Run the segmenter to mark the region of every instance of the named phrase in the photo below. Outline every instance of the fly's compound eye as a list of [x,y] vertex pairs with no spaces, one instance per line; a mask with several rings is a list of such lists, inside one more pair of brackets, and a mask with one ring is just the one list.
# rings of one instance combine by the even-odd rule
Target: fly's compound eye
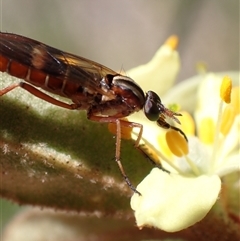
[[146,95],[146,100],[144,106],[144,112],[147,118],[151,121],[157,121],[159,117],[159,115],[161,111],[161,109],[159,108],[161,104],[161,100],[159,96],[154,92],[152,91],[148,91]]

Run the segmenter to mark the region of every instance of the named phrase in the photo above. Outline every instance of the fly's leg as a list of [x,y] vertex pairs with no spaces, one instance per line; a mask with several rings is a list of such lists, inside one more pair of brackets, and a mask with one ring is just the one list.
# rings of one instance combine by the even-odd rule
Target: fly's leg
[[1,90],[0,91],[0,96],[4,95],[9,92],[18,87],[20,87],[26,90],[32,94],[33,95],[54,105],[62,107],[68,109],[73,110],[78,108],[79,106],[75,104],[68,104],[61,101],[57,100],[50,96],[42,92],[36,88],[24,82],[19,82],[21,83],[16,83],[9,86]]
[[132,127],[138,127],[140,128],[140,132],[135,145],[138,146],[140,141],[143,129],[142,125],[137,123],[125,121],[114,117],[104,117],[96,116],[92,115],[89,111],[88,116],[88,118],[93,121],[109,123],[115,123],[117,128],[116,135],[116,142],[115,161],[116,161],[121,173],[127,184],[133,191],[141,196],[141,193],[137,191],[135,187],[133,186],[125,172],[122,164],[120,158],[121,137],[121,126]]
[[157,162],[153,160],[150,156],[150,155],[143,146],[145,145],[140,145],[135,147],[151,164],[165,172],[170,173],[169,171],[162,166],[160,162]]
[[20,83],[16,83],[14,84],[13,84],[9,86],[8,86],[5,88],[1,90],[0,91],[0,96],[2,96],[11,91],[17,87],[20,87]]
[[131,183],[129,179],[125,173],[124,169],[120,160],[120,155],[121,139],[121,122],[118,118],[116,121],[117,130],[116,141],[116,145],[115,160],[117,163],[122,175],[124,178],[129,187],[136,193],[140,195],[141,195]]
[[166,122],[164,117],[160,116],[158,120],[157,119],[157,124],[161,127],[165,129],[172,129],[179,132],[185,139],[188,143],[188,140],[184,132],[180,129],[174,126],[173,126]]
[[[120,120],[121,122],[121,126],[132,127],[132,128],[135,127],[139,128],[140,130],[138,134],[137,140],[135,142],[135,146],[134,146],[149,162],[156,167],[168,173],[170,173],[169,171],[162,167],[161,163],[157,163],[151,158],[149,153],[140,145],[139,144],[141,140],[143,131],[143,127],[142,125],[138,123],[130,122],[122,120]],[[121,134],[121,129],[120,132]]]

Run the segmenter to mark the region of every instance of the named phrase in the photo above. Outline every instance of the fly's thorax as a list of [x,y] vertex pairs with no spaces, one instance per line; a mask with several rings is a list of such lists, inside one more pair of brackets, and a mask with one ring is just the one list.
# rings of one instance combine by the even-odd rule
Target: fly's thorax
[[101,102],[96,105],[91,106],[90,110],[93,115],[101,116],[105,116],[117,118],[120,118],[128,116],[135,112],[136,112],[142,109],[145,102],[145,98],[144,93],[140,87],[130,78],[125,76],[119,75],[107,75],[100,81],[101,89],[107,94],[105,95],[103,94],[101,98]]
[[138,111],[138,110],[142,109],[145,102],[145,96],[143,90],[130,78],[125,76],[119,75],[117,75],[113,77],[111,85],[111,88],[115,95],[120,96],[123,102],[131,108],[134,110],[132,112]]

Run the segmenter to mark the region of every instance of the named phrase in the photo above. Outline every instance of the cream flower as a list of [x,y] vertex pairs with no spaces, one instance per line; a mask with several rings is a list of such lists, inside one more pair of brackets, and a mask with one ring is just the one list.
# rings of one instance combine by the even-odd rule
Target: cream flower
[[[180,60],[179,55],[176,49],[178,45],[178,37],[173,35],[167,39],[165,43],[161,46],[155,54],[151,61],[144,65],[139,66],[128,71],[127,70],[127,74],[140,85],[142,89],[146,92],[150,90],[154,91],[161,96],[163,94],[171,88],[175,81],[180,68]],[[161,82],[164,81],[164,84]]]
[[[178,51],[176,49],[178,45],[178,37],[174,35],[169,37],[161,47],[157,51],[151,60],[147,64],[139,66],[126,72],[130,77],[134,80],[140,85],[144,92],[151,90],[157,93],[160,97],[168,91],[174,84],[177,75],[180,69],[180,59]],[[157,145],[157,143],[152,143],[151,133],[147,130],[149,129],[144,126],[151,126],[152,128],[156,127],[156,123],[150,122],[144,115],[142,111],[138,111],[140,112],[135,113],[128,118],[131,122],[141,123],[144,127],[143,134],[143,138],[147,140],[151,140],[151,145]],[[136,134],[137,136],[140,130],[136,130]]]
[[[145,138],[154,148],[160,157],[163,167],[170,171],[170,174],[154,167],[151,173],[138,185],[137,190],[143,195],[134,194],[131,200],[131,207],[135,212],[136,222],[139,227],[152,226],[169,232],[173,232],[181,230],[190,226],[204,218],[217,200],[221,189],[221,177],[226,174],[240,170],[239,159],[239,125],[240,121],[239,112],[239,86],[234,88],[231,93],[231,79],[226,77],[219,93],[223,75],[205,74],[207,75],[198,77],[198,80],[191,80],[181,84],[170,94],[169,101],[176,101],[176,94],[184,98],[177,100],[184,105],[184,100],[191,107],[189,110],[195,109],[195,116],[198,136],[194,135],[193,121],[187,113],[180,119],[182,123],[182,128],[188,136],[189,141],[187,146],[182,136],[176,131],[169,131],[166,135],[166,139],[171,150],[164,144],[162,136],[156,129],[146,123],[144,124]],[[239,75],[233,76],[234,85],[238,85]],[[193,87],[193,86],[198,86],[198,95]]]
[[[180,133],[173,130],[163,131],[155,123],[150,121],[140,112],[129,117],[130,121],[143,124],[143,132],[144,148],[152,157],[156,163],[161,159],[161,165],[171,173],[156,168],[138,185],[137,190],[143,195],[134,194],[131,200],[131,206],[134,211],[138,227],[151,226],[170,232],[178,231],[188,227],[203,219],[215,203],[218,198],[221,188],[221,176],[239,170],[239,156],[237,144],[239,133],[239,104],[239,89],[233,91],[235,100],[227,107],[220,98],[229,103],[229,95],[226,99],[226,93],[231,93],[231,86],[219,93],[221,82],[223,75],[205,74],[183,82],[169,91],[167,95],[163,95],[173,84],[180,67],[180,61],[176,49],[177,39],[174,35],[160,48],[150,62],[127,72],[145,91],[152,90],[159,94],[164,105],[172,103],[180,103],[182,107],[195,115],[197,127],[197,136],[195,136],[195,122],[186,111],[180,119],[182,125],[178,126],[188,137],[188,144]],[[122,128],[122,138],[130,138],[129,131]],[[234,85],[237,85],[239,73],[233,74]],[[136,139],[139,133],[138,129],[133,131],[132,137]]]

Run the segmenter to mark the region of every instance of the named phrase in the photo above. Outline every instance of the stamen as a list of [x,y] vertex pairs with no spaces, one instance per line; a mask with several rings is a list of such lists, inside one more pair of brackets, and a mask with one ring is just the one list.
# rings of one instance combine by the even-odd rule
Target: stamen
[[221,119],[220,128],[220,132],[225,136],[228,134],[232,126],[236,115],[239,114],[240,110],[239,109],[240,104],[239,101],[239,87],[236,87],[232,89],[231,96],[231,103],[227,106],[225,108],[222,114]]
[[194,174],[198,176],[200,173],[200,172],[197,166],[188,158],[187,154],[189,153],[188,144],[182,135],[181,136],[178,132],[171,130],[173,131],[168,131],[166,134],[166,140],[169,147],[173,154],[179,157],[185,156],[186,162],[187,162],[191,168]]
[[179,40],[179,38],[175,35],[170,36],[167,40],[166,40],[164,44],[169,46],[170,47],[174,50],[176,50],[178,46]]
[[[223,121],[226,122],[226,119],[229,117],[225,117],[225,120],[222,120],[223,114],[223,106],[224,102],[228,104],[231,102],[231,95],[232,85],[232,81],[229,76],[225,76],[222,81],[220,89],[220,96],[222,100],[219,105],[218,115],[216,124],[214,140],[213,147],[212,155],[211,160],[211,165],[212,170],[214,170],[216,162],[216,155],[219,148],[220,135],[219,135]],[[227,132],[229,131],[227,127],[226,129],[227,130],[223,130],[223,134],[225,131]]]
[[232,105],[228,105],[230,106],[226,106],[222,115],[220,127],[220,131],[225,137],[228,134],[233,124],[235,117],[235,111]]
[[199,127],[199,138],[203,143],[208,144],[212,144],[214,142],[215,130],[215,125],[212,119],[208,117],[201,120]]
[[[161,164],[166,163],[174,169],[177,170],[175,171],[181,175],[184,175],[184,172],[179,168],[175,165],[171,159],[171,158],[173,154],[171,151],[171,155],[168,155],[168,153],[165,153],[166,149],[169,150],[166,152],[170,151],[168,147],[165,147],[165,145],[167,145],[166,141],[161,137],[165,137],[165,135],[161,135],[157,138],[158,142],[159,146],[160,146],[160,150],[158,149],[155,150],[157,154],[158,158],[159,159],[161,160]],[[144,140],[146,146],[149,147],[152,145],[146,140]]]
[[187,157],[189,156],[185,156],[187,162],[191,168],[193,172],[196,176],[199,176],[200,174],[200,172],[198,168],[193,161],[189,158]]
[[189,150],[188,149],[188,144],[182,135],[178,133],[178,132],[174,130],[171,130],[166,133],[166,140],[169,147],[173,154],[179,157],[181,157],[188,154]]
[[224,102],[226,102],[228,105],[231,101],[231,96],[232,84],[232,80],[229,78],[231,77],[225,76],[222,81],[222,83],[220,89],[220,96]]

